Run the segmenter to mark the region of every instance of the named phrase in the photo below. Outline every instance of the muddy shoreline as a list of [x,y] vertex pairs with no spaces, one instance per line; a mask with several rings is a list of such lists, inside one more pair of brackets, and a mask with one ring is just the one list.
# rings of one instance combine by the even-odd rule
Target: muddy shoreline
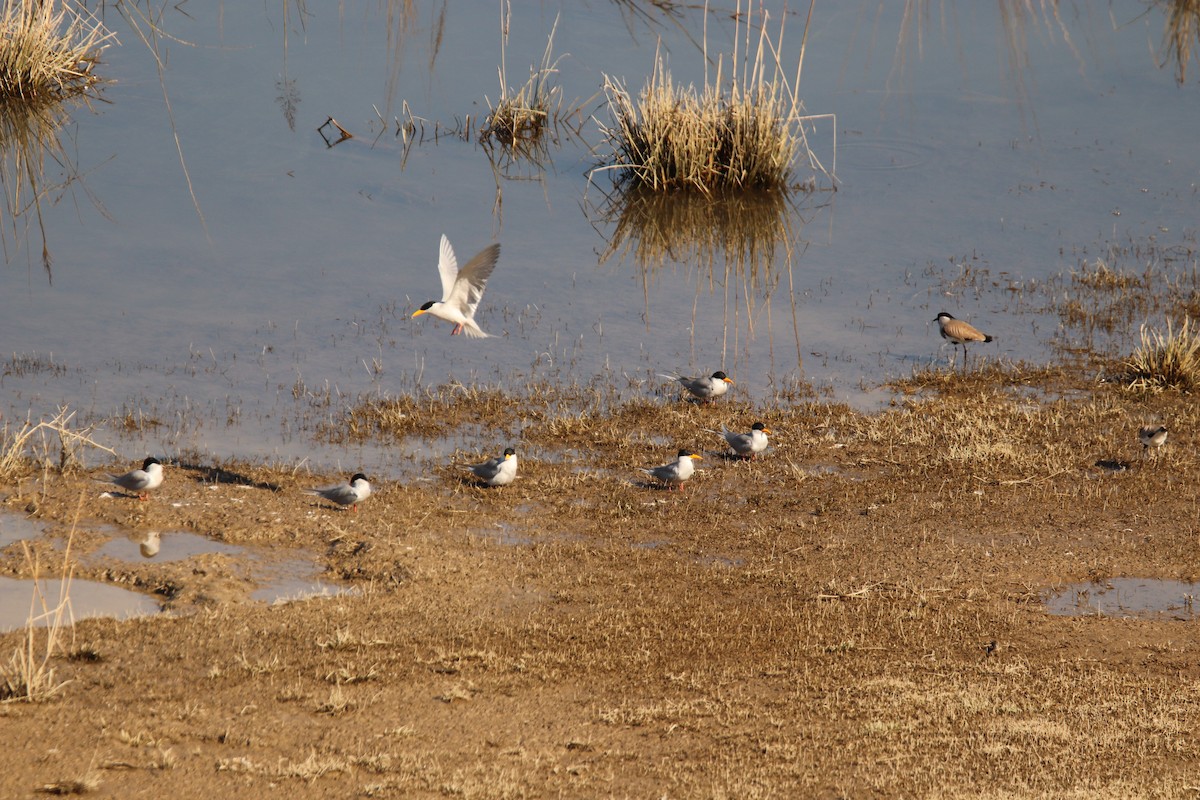
[[[101,497],[89,473],[4,487],[6,509],[20,513],[36,499],[35,518],[51,535],[32,544],[41,564],[52,565],[74,523],[73,549],[82,560],[106,540],[152,529],[317,561],[321,575],[349,593],[282,604],[249,601],[255,582],[228,552],[169,562],[96,563],[75,573],[154,595],[170,613],[124,621],[82,620],[52,664],[62,689],[44,702],[0,704],[15,756],[0,785],[12,797],[66,789],[108,796],[285,790],[296,797],[765,796],[1188,796],[1200,761],[1191,731],[1200,720],[1196,625],[1173,619],[1050,615],[1043,602],[1052,588],[1122,576],[1193,581],[1198,562],[1194,402],[1180,393],[1133,394],[1108,384],[1080,384],[1060,400],[1034,401],[1018,386],[963,384],[875,415],[817,401],[776,408],[627,403],[606,415],[547,418],[528,435],[558,442],[561,459],[523,460],[518,481],[500,489],[478,489],[446,465],[425,482],[380,484],[356,514],[332,509],[301,493],[316,480],[258,464],[225,465],[226,482],[201,467],[168,467],[168,480],[150,501]],[[650,489],[636,470],[672,450],[639,434],[651,420],[657,437],[703,443],[703,467],[683,493]],[[720,437],[697,439],[704,430],[741,424],[762,417],[775,434],[764,459],[723,459]],[[1139,423],[1170,419],[1170,445],[1145,459],[1135,437]],[[3,550],[0,574],[28,578],[28,564],[12,544]],[[0,636],[0,652],[8,654],[24,640],[19,630]]]

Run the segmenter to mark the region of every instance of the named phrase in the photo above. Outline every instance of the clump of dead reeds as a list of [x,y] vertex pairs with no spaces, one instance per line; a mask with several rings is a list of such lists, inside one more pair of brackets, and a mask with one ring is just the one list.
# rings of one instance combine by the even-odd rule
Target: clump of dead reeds
[[8,0],[0,11],[0,98],[20,98],[29,102],[55,100],[83,91],[98,82],[93,69],[106,42],[112,35],[85,8],[63,0]]
[[1125,363],[1127,387],[1131,389],[1154,390],[1173,388],[1187,391],[1200,387],[1200,332],[1193,329],[1190,318],[1185,317],[1182,325],[1176,330],[1169,319],[1165,331],[1141,326],[1140,332],[1141,344]]
[[[540,66],[531,67],[529,77],[525,84],[515,91],[508,85],[506,59],[503,55],[499,72],[501,92],[495,105],[488,99],[489,112],[480,133],[481,142],[495,141],[515,151],[522,151],[528,148],[536,152],[543,134],[559,115],[562,108],[561,88],[552,81],[561,57],[553,58],[553,43],[558,21],[557,17],[547,42]],[[504,43],[501,53],[506,52],[511,8],[506,4],[501,26]]]
[[769,35],[765,10],[756,43],[751,43],[747,18],[738,4],[734,54],[728,59],[724,53],[717,57],[714,80],[706,75],[704,88],[676,86],[661,50],[656,54],[654,71],[636,101],[621,80],[606,76],[604,87],[612,124],[600,127],[611,148],[608,164],[593,171],[614,170],[618,187],[665,191],[683,188],[707,193],[751,188],[784,190],[791,188],[796,157],[806,153],[811,166],[825,172],[808,145],[805,124],[816,118],[806,115],[797,90],[805,50],[802,42],[794,80],[784,74],[781,57],[783,24],[775,41]]

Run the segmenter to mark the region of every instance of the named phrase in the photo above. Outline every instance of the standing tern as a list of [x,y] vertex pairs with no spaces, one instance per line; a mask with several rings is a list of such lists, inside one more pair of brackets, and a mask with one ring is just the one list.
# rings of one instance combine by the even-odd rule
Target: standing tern
[[355,473],[348,484],[341,484],[323,488],[316,488],[304,490],[307,494],[319,496],[342,507],[349,506],[356,512],[358,503],[364,501],[372,495],[372,488],[366,476],[361,473]]
[[489,487],[496,487],[510,484],[515,480],[518,467],[518,459],[513,447],[509,447],[504,450],[503,455],[489,459],[479,464],[464,467],[469,470]]
[[474,316],[488,280],[496,264],[501,246],[497,243],[484,248],[460,270],[453,250],[444,233],[441,238],[439,263],[438,267],[443,289],[443,295],[441,301],[428,301],[412,314],[413,318],[428,313],[455,324],[450,335],[455,335],[465,332],[469,337],[480,338],[489,336],[475,323]]
[[740,433],[729,431],[723,424],[720,432],[709,430],[723,437],[737,456],[743,459],[752,459],[768,447],[768,435],[772,432],[761,422],[755,422],[748,433]]
[[660,373],[658,376],[679,382],[688,392],[699,400],[705,402],[712,402],[718,397],[726,393],[730,385],[734,383],[723,371],[718,370],[708,377],[692,378],[673,373]]
[[107,481],[127,491],[136,493],[142,501],[146,500],[150,491],[158,488],[163,482],[164,476],[162,464],[159,460],[153,457],[147,457],[144,461],[142,467],[120,475],[110,475]]
[[684,482],[694,474],[694,460],[699,460],[703,457],[686,449],[679,449],[677,461],[664,465],[641,470],[666,485],[669,490],[677,487],[682,493]]

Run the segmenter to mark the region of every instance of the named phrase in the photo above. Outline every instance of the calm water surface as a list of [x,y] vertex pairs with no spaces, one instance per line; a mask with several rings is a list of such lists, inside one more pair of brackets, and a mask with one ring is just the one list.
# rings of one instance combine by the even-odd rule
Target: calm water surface
[[[378,2],[308,10],[301,4],[204,4],[166,11],[156,38],[162,72],[130,19],[110,11],[106,19],[121,41],[107,50],[101,72],[116,82],[58,133],[70,162],[46,169],[42,210],[53,280],[42,270],[40,233],[5,218],[7,263],[0,270],[0,413],[5,421],[44,416],[67,404],[85,423],[138,414],[162,423],[130,434],[105,421],[96,436],[130,458],[194,451],[215,458],[309,459],[314,468],[399,475],[424,454],[423,445],[322,447],[301,423],[307,415],[337,419],[358,396],[391,395],[454,380],[519,390],[529,381],[614,381],[624,395],[662,391],[659,371],[730,372],[743,397],[769,403],[780,389],[803,381],[865,408],[887,398],[876,386],[946,356],[931,320],[943,308],[997,335],[987,356],[1046,361],[1058,323],[1041,298],[1014,289],[1061,274],[1120,245],[1193,246],[1198,211],[1200,105],[1195,75],[1182,87],[1154,61],[1162,40],[1163,15],[1139,2],[1060,4],[1056,17],[1032,16],[1007,34],[999,4],[940,2],[920,16],[921,40],[897,3],[817,3],[800,86],[809,113],[837,116],[814,121],[809,142],[828,167],[836,163],[836,183],[818,175],[819,191],[750,224],[772,254],[750,271],[684,237],[662,258],[639,258],[643,241],[604,215],[606,182],[587,183],[606,113],[597,94],[606,74],[642,87],[661,36],[676,82],[703,82],[703,14],[628,16],[617,3],[546,3],[514,9],[505,59],[510,86],[523,84],[560,15],[553,47],[565,105],[581,108],[579,135],[564,132],[543,165],[494,163],[474,139],[433,133],[481,117],[498,94],[502,44],[497,2],[460,2],[405,12]],[[489,341],[450,337],[448,325],[409,314],[440,291],[434,264],[443,231],[464,260],[495,239],[504,249],[478,315]],[[708,16],[709,53],[729,50],[733,32],[728,9]],[[395,131],[405,106],[425,122],[425,142],[408,148]],[[784,38],[785,60],[796,63],[804,15],[791,15]],[[356,137],[329,148],[317,129],[331,115]],[[295,396],[330,393],[335,403],[315,411]],[[55,188],[71,170],[84,176],[64,189]],[[490,451],[496,441],[452,443]]]

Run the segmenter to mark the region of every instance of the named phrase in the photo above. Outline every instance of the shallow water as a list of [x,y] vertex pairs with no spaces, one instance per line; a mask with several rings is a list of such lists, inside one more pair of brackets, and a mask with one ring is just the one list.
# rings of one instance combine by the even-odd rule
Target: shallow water
[[[561,11],[554,47],[565,102],[582,107],[581,136],[563,136],[542,170],[524,163],[500,175],[475,140],[432,133],[471,116],[476,123],[497,91],[501,44],[496,4],[479,1],[398,15],[389,36],[387,3],[308,12],[300,7],[227,4],[165,11],[161,81],[150,52],[116,11],[106,17],[122,41],[104,54],[105,103],[78,112],[61,134],[70,168],[85,175],[42,211],[54,282],[42,271],[39,228],[3,229],[9,262],[0,272],[0,411],[8,421],[47,416],[66,403],[83,423],[106,419],[96,437],[136,461],[146,453],[302,461],[319,470],[411,477],[418,462],[445,459],[419,443],[321,445],[310,436],[315,421],[340,419],[349,401],[457,380],[521,391],[528,382],[610,380],[625,394],[662,391],[656,373],[728,371],[737,381],[736,396],[765,400],[804,380],[862,407],[887,403],[877,383],[946,357],[931,318],[943,308],[997,335],[997,343],[973,351],[988,356],[1047,361],[1059,320],[1023,288],[1124,245],[1194,245],[1200,116],[1195,78],[1182,87],[1150,56],[1161,40],[1162,13],[1133,1],[1027,18],[1014,57],[995,5],[951,2],[922,17],[921,50],[911,29],[901,46],[903,4],[867,2],[817,6],[800,86],[809,113],[837,115],[814,123],[811,146],[832,166],[835,130],[837,190],[796,198],[791,209],[752,218],[754,230],[787,230],[790,241],[767,241],[771,262],[726,275],[727,259],[684,239],[660,262],[639,261],[635,239],[608,256],[617,223],[602,218],[604,181],[589,187],[586,176],[606,113],[595,96],[606,73],[641,88],[661,36],[676,82],[703,82],[702,13],[692,9],[675,21],[623,16],[621,4],[546,4],[515,9],[506,53],[509,85],[523,84]],[[464,261],[495,238],[504,249],[478,315],[489,341],[447,336],[449,326],[409,314],[438,291],[435,253],[444,231]],[[425,141],[406,149],[394,122],[405,104],[425,122]],[[729,14],[714,11],[708,22],[709,53],[730,47]],[[317,129],[331,115],[356,137],[328,148]],[[797,54],[804,16],[792,16],[784,53]],[[50,196],[64,175],[56,167],[43,177]],[[481,440],[476,449],[489,452],[507,443]],[[0,142],[0,158],[13,159],[13,145]]]
[[1108,579],[1104,581],[1073,584],[1049,594],[1045,605],[1051,614],[1073,616],[1100,616],[1122,618],[1193,620],[1198,616],[1194,601],[1200,590],[1200,583],[1190,583],[1172,580],[1124,577]]
[[0,550],[15,542],[37,538],[44,534],[44,527],[22,514],[7,512],[0,512]]
[[[69,614],[65,609],[61,617],[61,624],[69,625],[73,621],[102,616],[124,619],[158,613],[161,609],[159,603],[147,595],[119,588],[110,584],[73,578],[69,583]],[[62,591],[62,583],[60,579],[34,581],[0,577],[0,632],[10,631],[25,626],[31,618],[37,627],[46,627],[54,623],[54,610],[58,606]]]
[[213,554],[227,556],[244,566],[248,578],[259,586],[251,594],[251,599],[271,603],[323,595],[340,594],[348,589],[336,582],[323,579],[316,558],[309,556],[279,558],[277,553],[269,549],[228,544],[202,535],[180,531],[165,532],[139,531],[111,539],[83,560],[84,565],[96,564],[109,558],[135,565],[143,561],[169,562],[184,560],[197,556]]

